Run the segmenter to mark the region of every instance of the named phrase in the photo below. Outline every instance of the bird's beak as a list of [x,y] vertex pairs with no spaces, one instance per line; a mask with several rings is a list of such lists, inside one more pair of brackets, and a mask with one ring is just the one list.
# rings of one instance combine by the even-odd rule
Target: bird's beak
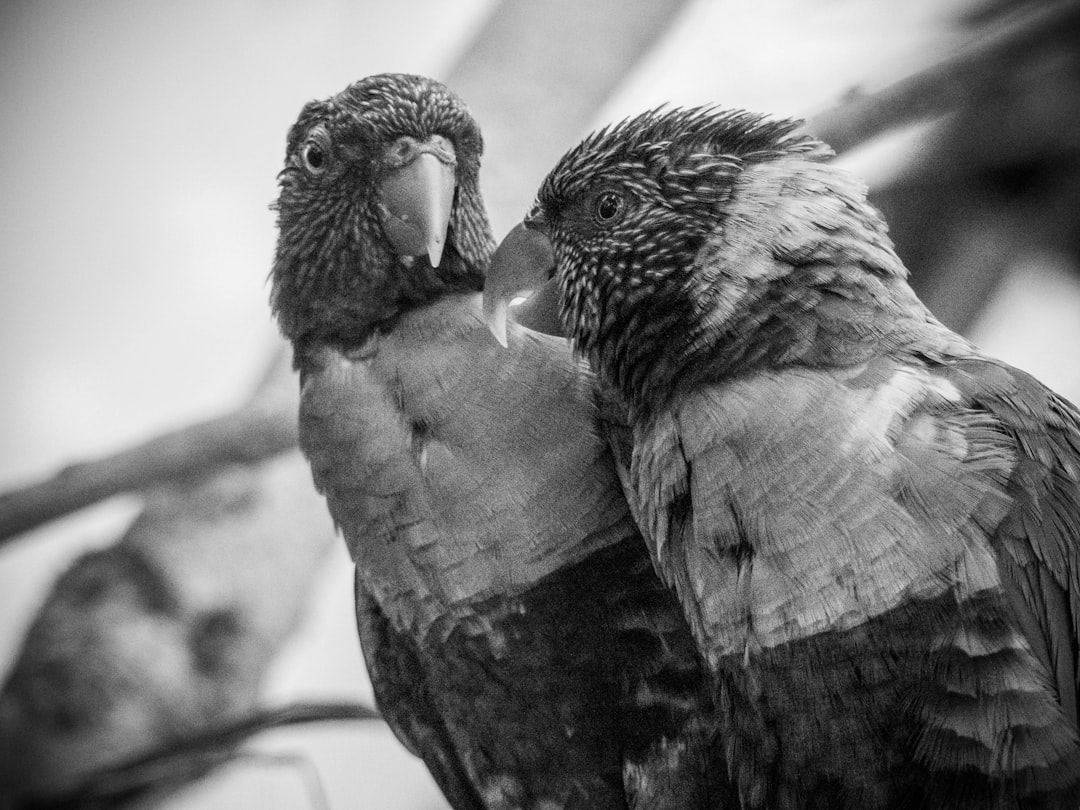
[[456,184],[453,154],[447,159],[444,154],[422,148],[404,164],[394,169],[380,182],[378,192],[382,225],[388,239],[401,256],[427,255],[433,268],[439,266],[446,240]]
[[563,334],[558,312],[559,293],[555,271],[554,250],[548,237],[539,231],[529,229],[522,223],[514,227],[503,240],[497,249],[485,278],[483,294],[483,312],[485,321],[495,338],[503,347],[507,346],[506,323],[511,302],[520,298],[528,299],[515,310],[516,322],[537,331],[559,335]]

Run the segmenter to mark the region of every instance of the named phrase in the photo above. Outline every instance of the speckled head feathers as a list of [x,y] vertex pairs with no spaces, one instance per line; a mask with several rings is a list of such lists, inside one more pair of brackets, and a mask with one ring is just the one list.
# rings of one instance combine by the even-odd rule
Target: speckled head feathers
[[312,128],[321,123],[339,128],[357,141],[370,140],[389,141],[399,136],[408,135],[421,139],[437,134],[453,134],[455,144],[462,156],[474,161],[473,168],[477,167],[483,146],[480,130],[463,100],[442,83],[420,75],[387,73],[369,76],[354,83],[333,97],[308,103],[288,133],[286,160],[293,158]]
[[638,404],[666,400],[679,385],[772,364],[833,362],[873,333],[853,316],[868,318],[898,296],[910,301],[903,267],[893,253],[882,218],[865,201],[865,186],[825,161],[833,153],[826,145],[800,130],[800,122],[745,112],[704,108],[653,110],[592,134],[567,153],[545,179],[525,223],[550,239],[561,293],[561,314],[567,333],[604,379]]
[[[479,290],[494,246],[477,181],[483,142],[479,128],[463,101],[442,83],[425,77],[405,74],[381,74],[361,79],[333,97],[307,103],[288,133],[285,166],[279,177],[281,189],[277,202],[279,237],[273,270],[271,304],[284,334],[296,344],[312,339],[351,345],[372,331],[392,323],[402,312],[453,291]],[[456,185],[442,261],[436,269],[424,258],[400,257],[389,242],[380,221],[377,185],[393,169],[394,149],[404,139],[415,144],[441,139],[452,147]]]
[[825,159],[833,154],[828,147],[805,133],[799,132],[802,121],[770,118],[766,115],[714,107],[670,108],[660,107],[595,131],[566,153],[546,177],[538,193],[536,212],[557,208],[608,174],[625,175],[627,171],[643,171],[654,179],[666,172],[676,172],[689,161],[699,174],[708,168],[709,158],[714,159],[717,165],[735,168],[744,163],[757,162],[787,154],[801,154],[810,159]]

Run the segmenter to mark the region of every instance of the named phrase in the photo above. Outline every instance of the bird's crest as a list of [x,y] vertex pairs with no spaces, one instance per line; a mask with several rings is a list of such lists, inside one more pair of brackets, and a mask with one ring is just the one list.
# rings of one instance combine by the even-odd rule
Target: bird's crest
[[465,154],[479,156],[483,150],[482,136],[464,101],[445,85],[427,77],[418,75],[385,73],[369,76],[355,82],[333,97],[309,102],[304,108],[288,133],[286,156],[292,155],[316,122],[340,121],[347,118],[384,138],[406,133],[422,139],[442,130],[451,130],[459,134],[459,146]]
[[801,130],[804,122],[794,119],[777,119],[761,114],[710,106],[669,108],[661,106],[597,130],[565,154],[545,180],[538,194],[538,202],[543,207],[573,198],[601,176],[609,172],[625,175],[628,168],[644,171],[643,177],[652,177],[677,169],[682,159],[689,155],[714,156],[718,161],[736,164],[752,163],[787,155],[801,155],[810,160],[825,160],[833,155],[829,147]]

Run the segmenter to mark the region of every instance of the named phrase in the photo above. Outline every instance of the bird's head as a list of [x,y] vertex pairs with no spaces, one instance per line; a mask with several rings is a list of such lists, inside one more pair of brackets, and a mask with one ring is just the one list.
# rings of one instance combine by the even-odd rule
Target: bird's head
[[884,223],[866,201],[863,186],[825,161],[832,153],[824,144],[799,131],[800,122],[737,111],[697,108],[651,111],[592,134],[566,154],[544,180],[530,213],[497,250],[485,287],[485,314],[497,339],[503,334],[508,299],[549,282],[558,285],[561,319],[568,337],[599,373],[633,404],[667,399],[681,385],[769,364],[829,362],[822,353],[844,350],[843,339],[820,341],[823,322],[851,320],[864,298],[889,297],[895,281],[906,288],[905,273],[888,240]]
[[359,80],[334,97],[307,104],[290,130],[277,202],[279,234],[272,274],[272,306],[284,334],[295,342],[310,338],[348,344],[391,322],[404,311],[448,292],[480,289],[494,244],[477,182],[482,143],[479,127],[460,98],[439,82],[418,75],[382,74]]

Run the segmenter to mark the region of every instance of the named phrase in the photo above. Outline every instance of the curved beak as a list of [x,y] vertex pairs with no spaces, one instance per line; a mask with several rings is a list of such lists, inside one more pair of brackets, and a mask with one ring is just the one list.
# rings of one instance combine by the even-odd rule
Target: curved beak
[[506,348],[506,324],[511,304],[515,299],[527,298],[515,312],[517,322],[532,329],[549,334],[563,335],[558,313],[559,294],[555,272],[554,250],[548,237],[539,231],[527,229],[522,222],[512,229],[497,248],[486,276],[483,293],[483,313],[486,324],[498,342]]
[[378,185],[379,210],[385,235],[402,256],[428,255],[432,267],[438,267],[445,245],[456,185],[455,169],[456,165],[452,148],[444,142],[436,148],[420,143],[403,164],[391,171]]

